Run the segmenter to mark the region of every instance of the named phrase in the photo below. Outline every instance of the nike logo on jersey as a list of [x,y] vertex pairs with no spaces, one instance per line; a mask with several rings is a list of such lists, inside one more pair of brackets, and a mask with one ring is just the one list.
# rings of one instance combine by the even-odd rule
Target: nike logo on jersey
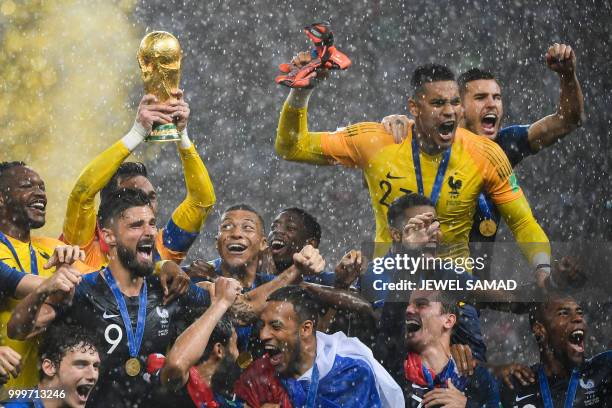
[[105,319],[117,317],[120,315],[114,314],[107,314],[107,313],[106,309],[103,314],[103,318]]
[[403,179],[407,177],[397,176],[392,176],[389,171],[386,176],[387,179]]
[[519,402],[522,401],[522,400],[534,395],[535,394],[530,394],[520,397],[517,395],[515,399],[515,402]]

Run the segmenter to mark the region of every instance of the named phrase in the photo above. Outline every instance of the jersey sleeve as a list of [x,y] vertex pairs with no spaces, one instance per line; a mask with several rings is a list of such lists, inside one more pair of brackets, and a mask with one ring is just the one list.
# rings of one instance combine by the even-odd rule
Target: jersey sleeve
[[547,236],[532,214],[529,204],[524,196],[516,200],[502,204],[497,207],[513,234],[521,251],[530,262],[534,266],[541,263],[550,263],[551,250],[549,240]]
[[120,165],[130,153],[122,141],[118,141],[88,164],[79,176],[69,196],[63,228],[63,238],[65,242],[74,245],[86,246],[95,238],[96,219],[95,196],[110,180]]
[[466,408],[498,408],[500,405],[500,397],[498,384],[488,370],[479,365],[475,370],[467,390],[466,389],[467,401]]
[[275,146],[277,153],[285,160],[325,165],[334,164],[340,164],[350,167],[364,167],[372,156],[387,144],[393,143],[392,135],[386,133],[382,124],[370,122],[359,123],[333,132],[309,132],[307,124],[307,108],[295,109],[286,102],[281,113]]
[[13,297],[17,287],[26,274],[15,269],[4,263],[0,261],[0,295]]
[[508,158],[512,167],[517,165],[525,158],[536,153],[532,150],[528,140],[528,133],[530,125],[513,125],[500,130],[498,135],[496,141]]
[[467,146],[471,151],[472,158],[477,165],[483,178],[484,189],[487,194],[496,205],[503,204],[523,197],[523,193],[518,183],[508,159],[502,149],[494,142],[482,137],[478,137],[473,139]]
[[184,260],[189,249],[198,236],[200,229],[208,216],[216,200],[212,182],[205,167],[193,144],[187,149],[178,148],[183,166],[187,193],[185,198],[174,211],[171,218],[158,235],[156,242],[156,247],[161,259],[171,260],[180,263]]

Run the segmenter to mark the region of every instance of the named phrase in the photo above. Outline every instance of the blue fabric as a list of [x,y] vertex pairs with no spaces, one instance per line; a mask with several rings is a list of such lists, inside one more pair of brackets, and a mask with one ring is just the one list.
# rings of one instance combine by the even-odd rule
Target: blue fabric
[[26,274],[17,270],[17,269],[11,267],[3,262],[0,261],[0,295],[5,296],[13,296],[20,281],[24,278]]
[[305,282],[318,284],[333,287],[335,283],[335,272],[324,271],[320,273],[315,275],[307,275],[302,277]]
[[500,130],[495,140],[505,153],[513,168],[517,165],[525,158],[536,153],[530,147],[528,139],[528,130],[531,125],[513,125]]
[[[383,407],[377,390],[375,378],[368,364],[362,360],[346,357],[336,356],[333,367],[329,373],[319,381],[316,394],[314,408],[360,408],[365,407],[374,408]],[[301,401],[300,394],[308,392],[296,379],[286,380],[286,388],[292,401]],[[294,405],[295,408],[301,408],[305,405]]]
[[187,252],[199,234],[198,232],[193,233],[184,230],[176,225],[172,219],[169,219],[163,230],[163,243],[165,247],[173,251],[180,252]]

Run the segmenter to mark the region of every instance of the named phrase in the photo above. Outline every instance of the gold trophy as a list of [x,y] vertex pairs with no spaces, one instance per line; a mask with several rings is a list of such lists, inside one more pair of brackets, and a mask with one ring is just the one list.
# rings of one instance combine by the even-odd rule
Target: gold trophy
[[[171,94],[171,90],[179,87],[182,52],[179,42],[172,34],[162,31],[157,31],[147,34],[142,40],[137,55],[146,94],[154,94],[160,103],[177,102]],[[152,142],[164,142],[181,140],[175,123],[167,124],[155,124],[151,133],[146,140]]]

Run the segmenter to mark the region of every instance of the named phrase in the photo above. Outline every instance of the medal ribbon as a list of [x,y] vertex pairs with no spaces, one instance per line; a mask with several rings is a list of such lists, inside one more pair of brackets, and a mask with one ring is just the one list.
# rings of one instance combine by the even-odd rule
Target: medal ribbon
[[[435,208],[437,204],[445,174],[450,160],[451,151],[452,147],[444,152],[442,160],[439,165],[435,180],[432,189],[430,198]],[[419,195],[425,196],[422,177],[418,142],[415,136],[413,134],[412,141],[412,153],[418,191]]]
[[[23,273],[27,273],[23,267],[19,259],[14,247],[8,238],[0,231],[0,242],[8,248],[16,262],[19,268]],[[31,241],[29,244],[31,274],[38,275],[38,267],[36,254],[34,250]]]
[[[538,376],[540,388],[544,406],[546,408],[554,408],[553,402],[546,375],[542,366],[540,366],[538,372]],[[576,393],[577,389],[578,382],[580,375],[580,371],[576,368],[572,370],[572,371],[566,394],[566,400],[565,398],[564,408],[572,408]]]
[[146,316],[147,294],[147,289],[146,278],[143,278],[143,284],[139,296],[139,304],[136,330],[136,334],[133,333],[131,321],[123,295],[118,287],[114,278],[111,273],[108,267],[103,270],[105,279],[115,298],[126,330],[128,341],[128,345],[130,357],[137,357],[142,341],[144,333]]
[[490,200],[486,197],[484,193],[480,193],[478,199],[478,207],[481,213],[485,219],[489,219],[489,220],[493,219],[492,210],[491,211],[492,205],[492,204]]

